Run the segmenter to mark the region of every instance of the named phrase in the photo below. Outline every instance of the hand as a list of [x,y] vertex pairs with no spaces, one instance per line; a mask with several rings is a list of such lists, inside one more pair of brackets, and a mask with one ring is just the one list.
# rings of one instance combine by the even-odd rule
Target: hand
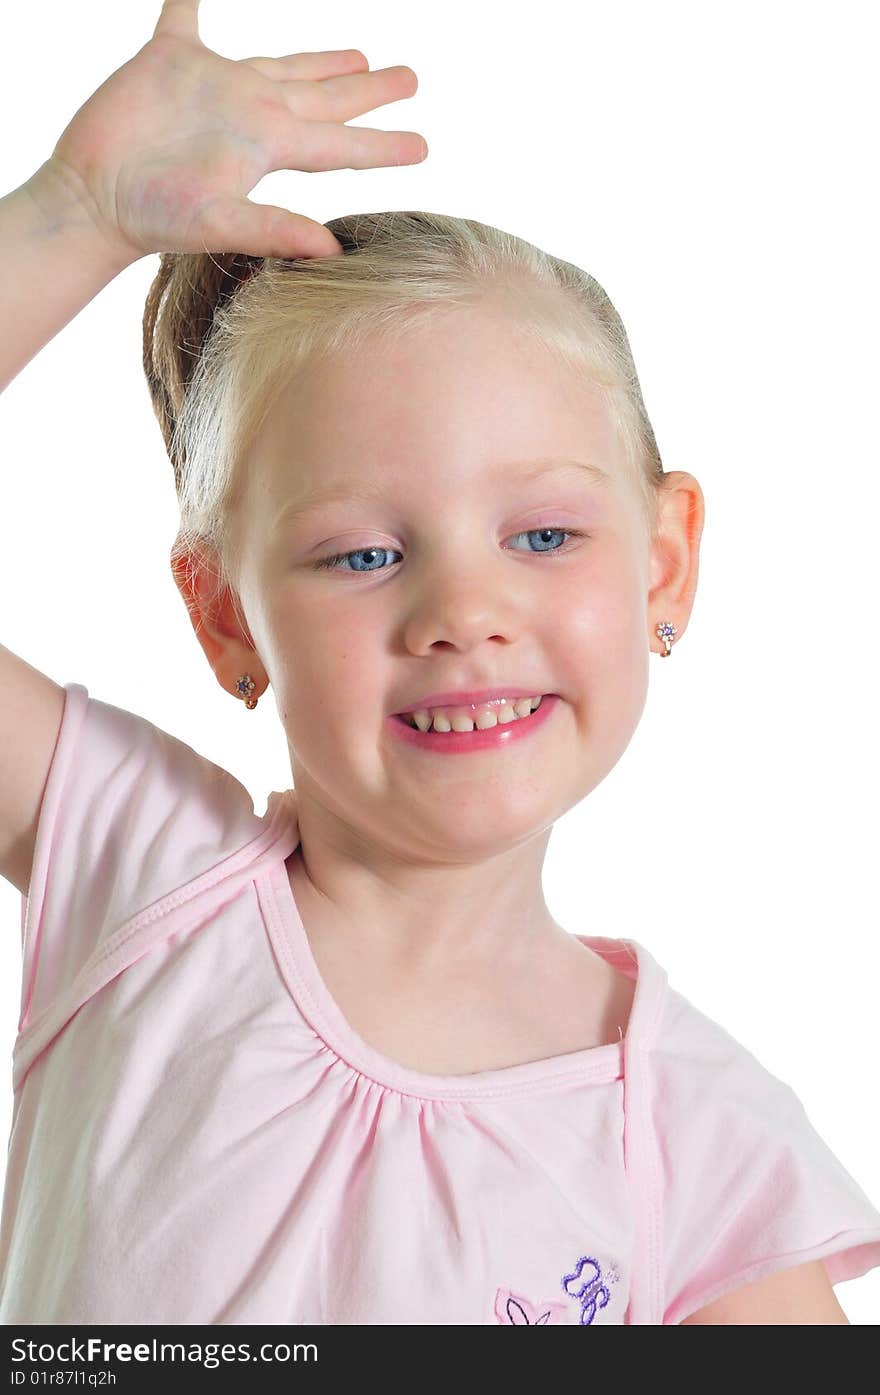
[[101,231],[123,254],[136,258],[155,252],[242,252],[258,256],[315,257],[342,253],[341,244],[321,223],[283,208],[253,203],[245,196],[268,172],[283,168],[311,171],[418,163],[427,155],[426,143],[418,133],[345,126],[345,121],[414,94],[419,83],[413,70],[402,65],[370,72],[368,60],[357,50],[294,54],[279,58],[225,59],[202,44],[198,34],[198,0],[165,0],[153,36],[137,54],[103,83],[78,111],[61,136],[46,167],[82,203]]

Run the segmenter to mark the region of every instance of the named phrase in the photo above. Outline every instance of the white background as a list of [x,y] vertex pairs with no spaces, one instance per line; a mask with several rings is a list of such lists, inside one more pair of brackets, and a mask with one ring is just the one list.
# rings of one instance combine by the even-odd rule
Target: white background
[[[625,321],[665,467],[694,472],[707,498],[699,587],[690,627],[669,661],[651,657],[651,690],[641,723],[616,770],[556,827],[544,873],[551,912],[571,932],[633,937],[650,949],[677,988],[797,1091],[815,1127],[874,1202],[880,1205],[880,1132],[877,1127],[878,843],[877,369],[876,46],[869,4],[545,3],[535,8],[498,3],[292,5],[271,0],[202,0],[202,40],[229,58],[358,46],[375,68],[406,62],[420,77],[417,96],[360,117],[355,124],[421,132],[431,148],[423,165],[362,171],[271,173],[251,195],[324,221],[347,212],[423,208],[474,218],[510,230],[595,274]],[[173,478],[141,370],[141,314],[158,256],[130,266],[24,369],[2,396],[2,642],[61,683],[82,682],[93,697],[139,713],[235,773],[263,813],[268,792],[291,784],[284,733],[270,694],[253,714],[220,689],[194,636],[167,562],[177,520]],[[6,9],[0,53],[0,189],[14,189],[42,163],[78,106],[151,36],[159,0],[57,2]],[[12,1120],[11,1057],[20,1007],[20,896],[0,883],[0,1045],[6,1053],[0,1126]],[[880,1268],[835,1290],[853,1324],[880,1321]]]

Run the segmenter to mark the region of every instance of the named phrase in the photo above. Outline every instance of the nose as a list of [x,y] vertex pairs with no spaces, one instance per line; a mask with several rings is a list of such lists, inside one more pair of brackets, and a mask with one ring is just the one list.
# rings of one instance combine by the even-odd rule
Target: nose
[[410,652],[425,653],[434,645],[447,645],[465,652],[487,640],[513,642],[521,625],[522,602],[519,596],[520,585],[513,586],[507,578],[503,586],[491,568],[470,568],[453,576],[452,568],[436,568],[421,580],[418,594],[412,599],[404,625],[404,641]]

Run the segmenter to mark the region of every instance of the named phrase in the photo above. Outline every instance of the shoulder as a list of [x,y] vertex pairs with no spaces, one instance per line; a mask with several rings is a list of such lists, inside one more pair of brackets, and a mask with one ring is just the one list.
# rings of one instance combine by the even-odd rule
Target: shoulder
[[666,992],[655,1035],[649,1045],[657,1128],[688,1148],[719,1145],[732,1129],[737,1139],[759,1148],[769,1133],[781,1138],[786,1132],[798,1137],[803,1105],[790,1085],[767,1068],[745,1044],[669,985]]
[[660,1260],[664,1323],[846,1322],[830,1285],[859,1276],[880,1262],[880,1213],[813,1124],[799,1095],[726,1030],[670,987],[655,1040],[651,1043],[649,1084],[655,1209],[662,1238]]
[[266,816],[257,818],[249,792],[235,777],[180,740],[137,714],[90,697],[85,686],[69,683],[62,724],[47,779],[36,835],[32,873],[23,912],[22,1028],[33,1024],[62,990],[132,919],[147,909],[181,904],[185,890],[206,880],[219,881],[242,849],[260,846],[258,840],[266,831]]

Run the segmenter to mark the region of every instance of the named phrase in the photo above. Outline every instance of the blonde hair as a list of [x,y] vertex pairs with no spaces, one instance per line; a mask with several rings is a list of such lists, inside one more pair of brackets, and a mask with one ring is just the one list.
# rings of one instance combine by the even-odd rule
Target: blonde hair
[[448,309],[500,302],[518,329],[591,380],[608,403],[648,533],[653,538],[658,522],[658,495],[665,475],[624,327],[608,295],[591,275],[513,235],[479,222],[435,213],[394,211],[343,216],[325,224],[342,245],[343,255],[308,259],[259,258],[247,254],[163,253],[145,305],[143,362],[154,408],[174,470],[180,510],[180,526],[171,560],[209,557],[218,587],[235,589],[235,507],[243,485],[242,462],[280,390],[325,353],[366,353],[386,333],[398,340],[407,328]]

